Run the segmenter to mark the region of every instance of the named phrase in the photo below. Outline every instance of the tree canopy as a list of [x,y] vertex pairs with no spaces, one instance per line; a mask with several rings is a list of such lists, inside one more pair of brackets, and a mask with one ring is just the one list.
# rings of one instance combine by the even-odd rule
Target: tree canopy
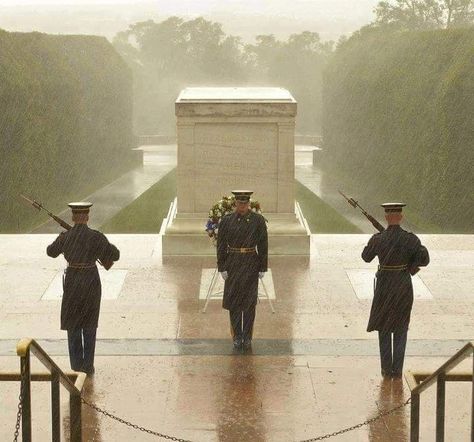
[[174,102],[180,90],[185,87],[202,85],[223,86],[264,85],[285,87],[293,94],[299,103],[298,129],[316,134],[320,130],[322,70],[333,46],[332,42],[322,42],[318,33],[307,31],[289,36],[288,41],[280,41],[273,35],[257,35],[254,44],[244,44],[240,38],[224,33],[221,24],[207,20],[202,17],[187,21],[176,16],[160,22],[148,21],[133,24],[125,31],[118,33],[114,40],[115,47],[135,71],[135,102],[136,128],[138,133],[162,131],[168,132],[174,129]]
[[390,0],[388,1],[380,1],[377,5],[374,11],[376,16],[375,25],[388,26],[398,29],[405,30],[422,30],[472,26],[474,23],[474,0]]

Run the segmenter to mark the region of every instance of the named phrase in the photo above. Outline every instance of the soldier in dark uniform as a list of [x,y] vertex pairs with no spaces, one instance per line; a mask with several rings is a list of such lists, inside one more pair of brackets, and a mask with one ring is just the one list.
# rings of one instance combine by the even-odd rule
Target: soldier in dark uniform
[[[411,276],[419,267],[429,265],[429,254],[416,235],[406,231],[400,227],[404,203],[386,203],[381,205],[385,210],[385,215],[388,225],[387,229],[372,236],[368,244],[361,253],[364,261],[371,262],[377,255],[379,259],[379,266],[376,275],[376,285],[367,329],[368,333],[376,329],[379,334],[379,345],[382,376],[399,378],[402,374],[409,322],[413,301],[413,290]],[[393,353],[392,350],[392,333],[393,335]]]
[[235,212],[222,218],[219,225],[217,240],[217,260],[218,270],[225,281],[223,301],[223,308],[229,310],[233,339],[234,348],[238,349],[242,347],[246,349],[250,349],[255,316],[255,312],[258,296],[258,279],[263,277],[267,270],[268,252],[268,241],[266,223],[263,216],[250,210],[250,196],[253,191],[232,191],[236,200],[236,208]]
[[51,257],[58,257],[62,252],[68,263],[63,282],[63,293],[61,311],[61,330],[67,330],[70,362],[72,370],[94,374],[94,362],[95,346],[101,298],[101,283],[96,263],[99,259],[107,270],[119,259],[119,250],[107,240],[104,234],[88,227],[89,209],[93,204],[87,202],[69,203],[72,210],[72,218],[74,225],[70,230],[61,233],[55,241],[47,247],[47,254]]

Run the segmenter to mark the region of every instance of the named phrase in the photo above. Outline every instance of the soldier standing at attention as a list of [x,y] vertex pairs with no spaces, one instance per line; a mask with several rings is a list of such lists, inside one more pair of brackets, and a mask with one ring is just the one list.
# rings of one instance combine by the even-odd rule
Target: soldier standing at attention
[[[429,254],[416,235],[406,231],[400,227],[404,203],[386,203],[381,205],[385,210],[385,218],[388,224],[387,229],[372,236],[362,253],[363,260],[370,263],[377,255],[379,259],[379,266],[376,275],[376,284],[367,331],[377,330],[379,334],[379,346],[381,362],[381,374],[385,377],[400,378],[402,374],[407,338],[407,334],[413,302],[413,290],[411,276],[419,266],[426,266],[429,262]],[[393,353],[392,350],[392,334],[393,336]]]
[[55,241],[47,247],[47,255],[54,258],[63,253],[68,264],[63,281],[63,293],[61,309],[61,330],[67,330],[69,353],[71,368],[76,371],[81,371],[90,375],[94,373],[94,359],[96,338],[101,298],[101,283],[96,263],[98,258],[107,270],[119,259],[120,254],[118,249],[108,241],[103,233],[90,229],[87,225],[89,218],[89,209],[93,203],[85,202],[77,202],[68,204],[72,211],[72,220],[74,225],[70,230],[61,233]]
[[268,252],[268,242],[266,222],[263,216],[250,210],[250,195],[254,192],[237,190],[231,192],[235,195],[236,205],[235,212],[222,218],[219,225],[217,239],[217,260],[218,270],[225,281],[223,301],[223,308],[229,310],[234,349],[247,349],[251,348],[251,343],[255,313],[258,296],[258,279],[263,277],[267,270]]

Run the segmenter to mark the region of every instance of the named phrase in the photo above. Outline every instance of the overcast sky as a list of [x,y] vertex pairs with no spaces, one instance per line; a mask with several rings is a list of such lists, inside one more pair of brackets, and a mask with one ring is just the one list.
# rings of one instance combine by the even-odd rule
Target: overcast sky
[[127,28],[130,23],[150,19],[159,21],[175,15],[185,18],[193,18],[199,16],[222,23],[226,32],[249,40],[259,33],[274,33],[278,38],[306,30],[319,32],[323,39],[336,39],[339,35],[353,32],[373,20],[373,10],[378,0],[137,0],[0,0],[0,28],[12,31],[36,31],[52,33],[75,33],[104,35],[111,38],[119,31]]
[[309,10],[316,12],[322,8],[326,10],[345,8],[348,15],[371,11],[378,0],[262,0],[145,0],[141,1],[127,0],[0,0],[0,6],[48,5],[78,5],[82,6],[89,5],[102,5],[127,4],[131,5],[142,4],[154,5],[158,8],[164,10],[188,11],[192,10],[206,12],[212,10],[230,10],[234,9],[240,12],[272,12],[278,14],[278,10],[288,12],[293,10],[293,8]]
[[62,5],[73,4],[77,5],[96,4],[129,4],[138,3],[131,0],[63,0],[65,1],[59,0],[0,0],[0,6],[9,6],[32,5]]

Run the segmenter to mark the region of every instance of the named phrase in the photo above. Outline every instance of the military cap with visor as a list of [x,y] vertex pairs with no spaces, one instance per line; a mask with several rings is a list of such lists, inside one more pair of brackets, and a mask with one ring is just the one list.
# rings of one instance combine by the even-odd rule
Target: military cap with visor
[[90,208],[93,204],[90,202],[85,201],[81,202],[72,202],[67,205],[72,209],[73,214],[74,213],[88,213]]
[[380,205],[384,208],[384,209],[386,213],[401,212],[403,207],[407,205],[406,204],[401,202],[387,202],[389,203],[384,203]]
[[253,191],[247,190],[233,190],[232,193],[235,197],[236,202],[237,201],[248,202],[250,199],[250,197],[253,193]]

